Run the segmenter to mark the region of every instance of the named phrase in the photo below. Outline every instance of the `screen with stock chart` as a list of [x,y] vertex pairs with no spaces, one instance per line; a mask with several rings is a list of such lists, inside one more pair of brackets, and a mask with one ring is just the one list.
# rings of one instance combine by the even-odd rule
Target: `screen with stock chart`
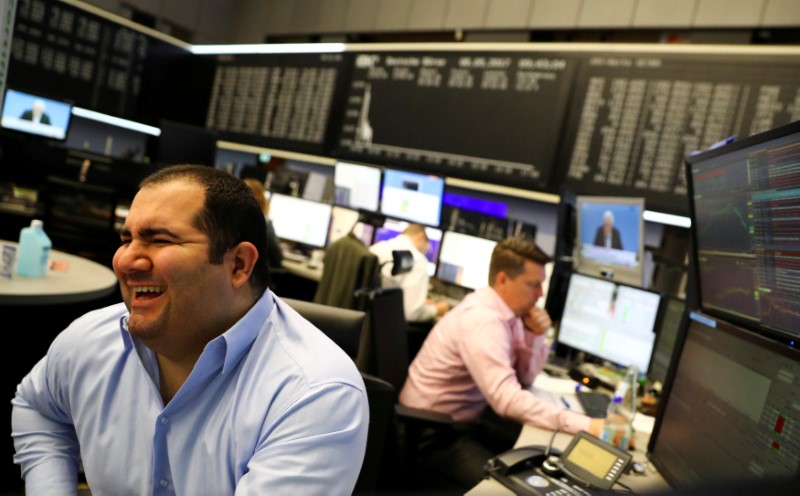
[[686,158],[693,224],[695,266],[700,304],[704,311],[736,322],[751,329],[795,342],[800,336],[800,224],[797,220],[800,216],[800,122],[795,122],[703,154]]

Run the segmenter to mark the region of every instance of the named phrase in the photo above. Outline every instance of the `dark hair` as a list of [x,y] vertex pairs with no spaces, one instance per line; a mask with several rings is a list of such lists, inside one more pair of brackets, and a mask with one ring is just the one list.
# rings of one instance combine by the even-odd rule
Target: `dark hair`
[[526,260],[544,265],[554,260],[533,242],[523,237],[516,236],[507,238],[497,244],[494,249],[491,258],[489,272],[489,285],[492,285],[495,278],[498,273],[503,272],[514,278],[524,272],[524,264]]
[[261,295],[269,283],[269,269],[267,261],[267,231],[265,217],[253,194],[243,181],[223,170],[197,164],[179,164],[163,168],[144,178],[139,185],[140,189],[150,186],[177,181],[187,181],[197,183],[205,189],[205,200],[203,208],[194,220],[194,225],[209,236],[209,261],[213,264],[221,264],[228,249],[243,241],[248,241],[256,247],[259,255],[254,267],[250,283],[256,295]]

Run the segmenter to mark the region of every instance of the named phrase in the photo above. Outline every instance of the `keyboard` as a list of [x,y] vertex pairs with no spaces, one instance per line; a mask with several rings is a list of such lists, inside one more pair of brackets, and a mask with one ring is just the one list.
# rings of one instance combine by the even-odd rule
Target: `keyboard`
[[608,404],[610,403],[611,398],[603,393],[584,391],[577,391],[576,395],[579,402],[587,415],[593,418],[605,418],[607,413]]
[[309,257],[305,255],[300,253],[284,251],[283,254],[284,259],[294,262],[301,263],[307,262],[309,259]]

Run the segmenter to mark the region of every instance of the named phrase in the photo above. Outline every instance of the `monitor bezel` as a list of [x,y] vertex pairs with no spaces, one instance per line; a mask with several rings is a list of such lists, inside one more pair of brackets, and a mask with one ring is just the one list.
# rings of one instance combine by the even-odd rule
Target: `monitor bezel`
[[[334,164],[333,182],[334,186],[333,205],[344,208],[361,212],[368,212],[379,213],[381,210],[381,204],[383,188],[384,170],[385,168],[379,165],[371,164],[360,162],[345,160],[337,160]],[[371,170],[375,170],[378,174],[378,180],[377,197],[375,200],[375,209],[367,208],[343,203],[338,201],[336,192],[337,184],[337,178],[343,166],[353,166]]]
[[793,335],[786,331],[763,324],[760,320],[756,321],[731,312],[725,311],[709,305],[702,298],[702,281],[700,275],[700,266],[698,262],[699,248],[697,214],[695,202],[695,187],[692,173],[692,169],[696,164],[742,151],[751,147],[797,134],[800,143],[800,120],[708,150],[698,153],[687,155],[684,159],[690,217],[691,221],[689,251],[689,265],[688,272],[693,293],[686,293],[692,305],[710,316],[729,321],[735,324],[781,342],[792,345],[800,341],[800,335]]
[[[447,230],[443,230],[437,260],[434,278],[444,284],[461,288],[463,288],[469,291],[473,291],[489,285],[488,277],[484,284],[478,287],[472,287],[447,280],[440,277],[440,272],[442,269],[442,254],[446,239],[454,235],[483,240],[494,243],[495,248],[498,243],[497,241],[455,231]],[[489,261],[485,265],[488,273]]]
[[[381,186],[381,199],[379,213],[389,218],[410,222],[441,229],[441,219],[443,200],[445,189],[445,177],[441,175],[393,167],[384,167]],[[387,212],[386,198],[387,174],[395,173],[406,174],[423,178],[433,179],[437,181],[441,184],[441,190],[438,196],[438,213],[436,223],[431,223],[423,220],[397,214],[396,212]]]
[[[572,278],[576,275],[596,280],[609,282],[618,286],[622,286],[626,287],[658,296],[659,300],[658,306],[653,324],[652,332],[653,336],[651,351],[649,356],[646,370],[639,370],[638,373],[649,374],[653,359],[656,344],[658,337],[658,330],[660,329],[666,308],[667,295],[665,292],[643,287],[636,285],[601,277],[586,274],[573,270],[567,273],[567,284],[565,294],[565,298],[569,295],[569,291],[572,283]],[[591,351],[584,348],[579,348],[571,344],[563,342],[560,338],[561,336],[561,322],[563,315],[567,308],[566,301],[562,310],[562,317],[559,321],[555,341],[557,345],[566,347],[583,353],[589,356],[590,360],[611,363],[618,367],[624,368],[630,365],[620,363],[603,356],[598,355]]]
[[[329,212],[327,225],[324,230],[324,238],[321,244],[310,243],[281,236],[276,230],[276,235],[279,239],[296,244],[297,245],[314,249],[324,249],[327,247],[329,238],[333,212],[333,205],[323,202],[319,202],[299,197],[277,193],[270,193],[270,212],[271,214],[274,199],[277,197],[283,197],[292,199],[294,201],[304,202],[310,204],[322,205],[327,207]],[[270,217],[273,223],[273,227],[275,227],[275,221]]]
[[[599,277],[630,285],[646,287],[644,263],[645,253],[645,224],[644,219],[645,197],[600,196],[590,195],[576,195],[575,200],[575,236],[573,260],[575,270],[585,275]],[[584,243],[582,237],[583,225],[586,221],[582,212],[585,205],[607,205],[612,207],[623,206],[636,206],[639,212],[637,227],[636,265],[632,266],[606,262],[583,256]],[[635,250],[621,250],[620,251],[632,252]]]
[[684,349],[691,321],[695,320],[713,328],[725,328],[724,332],[731,334],[737,334],[739,338],[753,343],[758,342],[776,352],[787,354],[796,352],[797,348],[777,341],[745,327],[699,310],[691,310],[687,308],[684,312],[680,326],[675,347],[661,395],[660,403],[655,418],[653,429],[648,440],[646,456],[671,488],[682,488],[681,484],[673,473],[659,458],[655,453],[655,449],[669,403],[677,371]]
[[[0,108],[0,129],[20,135],[50,140],[61,143],[66,142],[68,137],[73,120],[72,110],[74,106],[73,102],[39,93],[33,93],[10,87],[6,87],[3,93],[2,105]],[[7,110],[8,100],[10,91],[27,97],[44,100],[46,103],[50,102],[64,105],[68,107],[66,122],[63,128],[63,136],[54,136],[34,131],[6,125],[5,120],[5,114]]]

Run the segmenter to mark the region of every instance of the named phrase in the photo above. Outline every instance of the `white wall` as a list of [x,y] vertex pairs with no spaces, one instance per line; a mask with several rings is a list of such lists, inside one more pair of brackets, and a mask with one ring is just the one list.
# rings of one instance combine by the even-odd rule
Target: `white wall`
[[194,43],[261,43],[266,35],[301,36],[312,34],[327,36],[355,33],[397,32],[539,30],[566,29],[653,29],[676,30],[745,29],[763,27],[800,27],[800,2],[796,0],[235,0],[92,0],[87,3],[124,16],[127,4],[155,16],[161,23],[168,22],[174,23],[195,33]]

